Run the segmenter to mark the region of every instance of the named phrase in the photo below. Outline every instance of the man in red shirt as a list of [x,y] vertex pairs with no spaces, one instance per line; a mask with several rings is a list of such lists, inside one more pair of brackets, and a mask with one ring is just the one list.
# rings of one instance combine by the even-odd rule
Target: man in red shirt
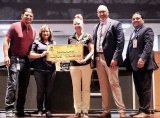
[[28,8],[25,8],[21,15],[21,21],[19,22],[13,23],[9,29],[4,39],[3,47],[4,55],[4,64],[6,65],[8,72],[7,91],[6,90],[5,104],[6,116],[14,116],[13,112],[14,108],[14,107],[16,92],[17,84],[18,86],[18,92],[16,110],[16,115],[21,117],[25,116],[24,109],[25,99],[29,82],[30,74],[30,63],[28,57],[29,51],[32,43],[35,38],[36,34],[34,29],[33,29],[31,25],[30,25],[33,19],[33,14],[32,9]]

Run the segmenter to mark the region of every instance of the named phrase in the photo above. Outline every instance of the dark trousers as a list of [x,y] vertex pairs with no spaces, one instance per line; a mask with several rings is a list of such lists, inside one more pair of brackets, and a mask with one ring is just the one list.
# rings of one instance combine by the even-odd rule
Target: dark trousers
[[20,58],[19,60],[20,66],[20,70],[17,70],[16,63],[17,65],[17,57],[13,56],[12,58],[11,56],[11,64],[8,70],[8,75],[7,88],[5,100],[5,109],[7,110],[14,109],[14,105],[16,97],[14,96],[16,96],[16,92],[17,86],[18,84],[18,92],[17,101],[16,110],[20,112],[23,112],[24,110],[24,106],[26,98],[27,88],[29,83],[30,73],[30,64],[29,59],[25,58],[24,59]]
[[47,111],[50,110],[51,110],[51,97],[53,89],[53,86],[55,78],[55,72],[51,72],[39,71],[35,71],[34,74],[37,86],[37,107],[39,111],[41,111],[45,108]]
[[151,90],[152,80],[152,76],[153,70],[140,70],[136,71],[133,71],[133,77],[136,91],[138,95],[139,99],[140,108],[139,109],[140,112],[149,113],[150,104],[151,100]]

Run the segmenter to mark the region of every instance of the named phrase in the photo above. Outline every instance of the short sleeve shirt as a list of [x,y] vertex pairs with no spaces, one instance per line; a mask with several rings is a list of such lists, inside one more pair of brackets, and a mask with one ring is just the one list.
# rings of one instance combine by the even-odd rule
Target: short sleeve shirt
[[[46,55],[45,57],[34,59],[33,64],[35,70],[44,71],[54,71],[55,69],[55,63],[50,62],[46,60]],[[47,44],[43,43],[43,41],[39,40],[35,40],[32,45],[31,50],[32,51],[39,54],[43,53],[43,51],[47,51]],[[55,44],[55,41],[51,41],[50,40],[49,45],[51,44]]]
[[[74,35],[69,37],[68,42],[68,44],[74,44],[80,42],[83,44],[83,51],[84,59],[89,53],[88,44],[91,43],[93,43],[93,40],[91,35],[87,33],[84,33],[83,37],[79,40],[76,38],[76,34],[74,34]],[[89,64],[91,61],[92,60],[86,60],[88,61],[84,64],[80,64],[75,61],[71,61],[70,64],[72,66],[77,66]]]
[[10,50],[9,48],[10,53],[15,55],[16,56],[27,56],[29,53],[31,46],[32,43],[35,38],[36,34],[35,30],[30,26],[28,28],[21,22],[15,22],[17,23],[13,23],[9,29],[6,35],[8,38],[9,36],[10,42]]

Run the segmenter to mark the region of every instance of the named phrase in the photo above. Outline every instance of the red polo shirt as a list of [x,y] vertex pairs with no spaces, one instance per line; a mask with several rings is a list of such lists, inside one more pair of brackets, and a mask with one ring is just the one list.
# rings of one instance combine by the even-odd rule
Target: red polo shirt
[[13,23],[9,29],[6,35],[7,36],[10,38],[10,48],[11,54],[13,54],[17,56],[27,56],[29,53],[32,43],[35,38],[36,34],[35,30],[30,26],[29,26],[27,30],[27,27],[23,24],[25,23],[19,22],[15,22],[17,23]]

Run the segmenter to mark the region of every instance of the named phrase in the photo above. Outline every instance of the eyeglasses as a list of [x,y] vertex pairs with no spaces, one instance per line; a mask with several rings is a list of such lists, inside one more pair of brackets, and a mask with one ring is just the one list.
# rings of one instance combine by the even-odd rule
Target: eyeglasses
[[137,18],[132,18],[132,21],[141,19],[141,17],[135,17]]
[[104,10],[96,12],[99,14],[104,13],[106,13],[106,11],[102,11]]

